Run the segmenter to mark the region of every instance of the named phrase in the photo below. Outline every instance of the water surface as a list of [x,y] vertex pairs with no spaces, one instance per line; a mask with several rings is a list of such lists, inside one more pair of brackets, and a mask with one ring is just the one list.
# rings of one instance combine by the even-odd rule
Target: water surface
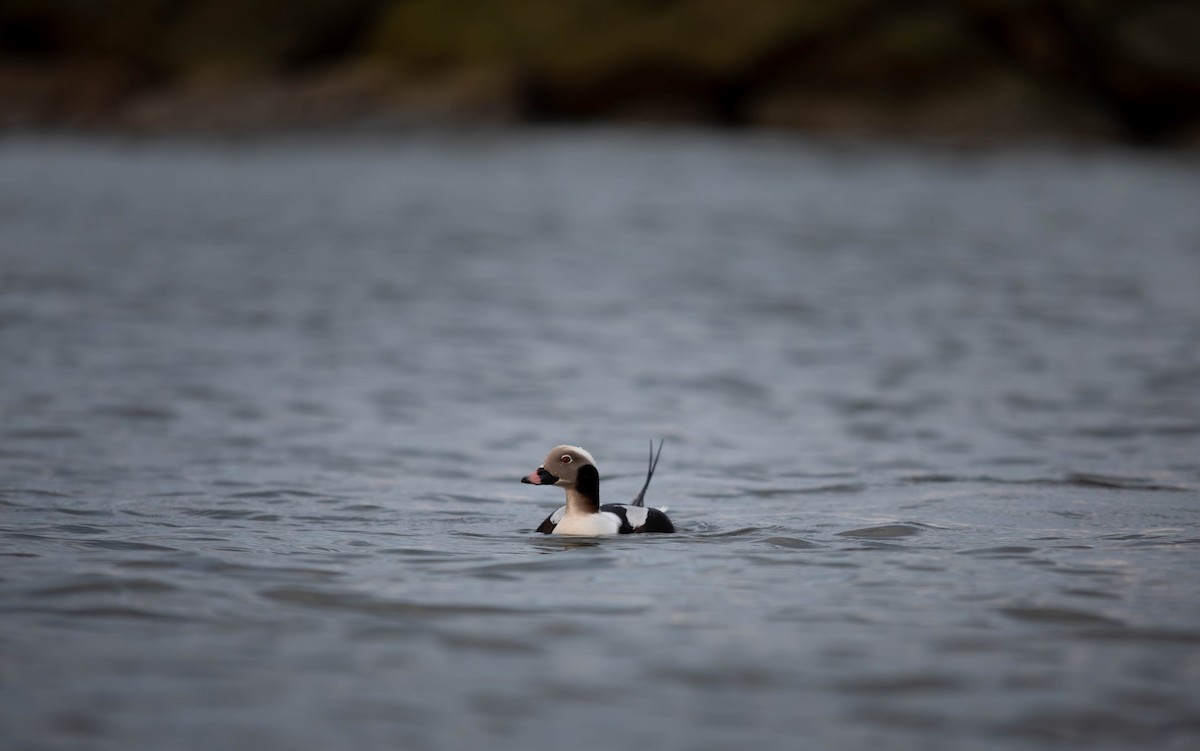
[[[1200,741],[1200,187],[1195,158],[1043,149],[972,152],[690,133],[520,131],[444,136],[150,142],[10,137],[0,143],[0,720],[7,749],[555,749],[564,747],[913,749],[1194,748]],[[584,445],[599,459],[605,501],[626,501],[639,489],[649,437],[667,439],[649,502],[670,507],[679,535],[598,540],[545,538],[532,531],[561,495],[517,482],[559,441]]]

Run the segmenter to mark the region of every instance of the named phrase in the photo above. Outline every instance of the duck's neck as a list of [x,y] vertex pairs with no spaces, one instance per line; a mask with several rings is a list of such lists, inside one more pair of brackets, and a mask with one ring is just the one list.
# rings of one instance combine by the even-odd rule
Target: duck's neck
[[566,488],[567,504],[567,513],[572,515],[581,514],[593,514],[598,513],[600,508],[599,481],[598,471],[592,466],[585,466],[580,468],[576,478],[576,485]]

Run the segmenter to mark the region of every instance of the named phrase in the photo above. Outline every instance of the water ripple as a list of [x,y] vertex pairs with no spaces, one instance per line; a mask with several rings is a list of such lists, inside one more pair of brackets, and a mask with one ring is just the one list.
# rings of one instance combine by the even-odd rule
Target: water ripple
[[379,599],[357,594],[296,588],[274,588],[261,591],[261,596],[279,602],[322,610],[346,610],[374,616],[432,618],[479,615],[484,616],[522,614],[520,610],[504,607],[466,603],[452,604],[425,603]]
[[1035,623],[1041,623],[1071,625],[1094,625],[1098,624],[1113,625],[1122,625],[1120,620],[1103,615],[1083,610],[1050,607],[1004,607],[998,611],[1017,620]]
[[907,524],[892,524],[873,527],[868,527],[850,530],[836,533],[838,536],[847,537],[873,539],[909,537],[918,534],[922,531],[919,527]]

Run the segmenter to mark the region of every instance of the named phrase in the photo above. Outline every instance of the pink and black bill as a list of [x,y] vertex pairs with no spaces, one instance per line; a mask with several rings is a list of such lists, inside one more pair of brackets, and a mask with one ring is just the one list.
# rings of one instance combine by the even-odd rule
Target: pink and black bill
[[539,467],[537,470],[522,478],[521,483],[540,485],[553,485],[558,482],[558,478],[551,474],[543,467]]

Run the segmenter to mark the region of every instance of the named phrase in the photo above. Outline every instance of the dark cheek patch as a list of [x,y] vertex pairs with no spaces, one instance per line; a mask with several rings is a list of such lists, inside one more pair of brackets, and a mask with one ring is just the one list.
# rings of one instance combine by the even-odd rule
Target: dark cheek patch
[[591,508],[589,510],[593,513],[598,512],[600,507],[599,480],[598,470],[593,465],[584,465],[578,468],[575,484],[579,493],[589,500]]

